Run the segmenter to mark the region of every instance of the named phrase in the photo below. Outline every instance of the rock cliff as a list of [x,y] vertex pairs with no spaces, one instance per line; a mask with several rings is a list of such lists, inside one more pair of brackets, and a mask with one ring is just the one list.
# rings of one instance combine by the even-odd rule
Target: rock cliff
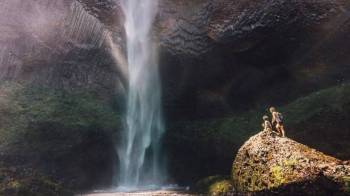
[[[237,149],[251,132],[241,130],[256,130],[254,124],[258,125],[257,113],[271,105],[282,105],[289,116],[298,113],[290,128],[297,130],[301,127],[308,131],[294,132],[291,136],[333,154],[335,149],[340,149],[338,157],[348,157],[349,100],[343,85],[349,81],[350,75],[348,50],[350,45],[349,1],[343,0],[236,0],[160,0],[159,12],[154,29],[154,39],[158,42],[163,91],[164,111],[168,122],[169,131],[165,139],[166,147],[169,151],[170,173],[179,181],[187,180],[193,182],[204,175],[223,174],[229,169],[232,157],[225,153],[233,148]],[[122,27],[123,17],[118,0],[26,0],[0,0],[0,114],[1,154],[17,164],[27,163],[33,167],[40,167],[44,172],[57,176],[57,170],[70,167],[63,172],[73,187],[85,188],[110,183],[114,163],[110,155],[115,153],[112,138],[119,128],[119,113],[123,108],[124,79],[125,67],[123,59],[125,48],[124,32]],[[325,136],[320,143],[311,139],[316,131]],[[324,114],[333,124],[319,121]],[[54,135],[47,144],[47,133]],[[325,92],[319,90],[336,87]],[[84,154],[87,147],[91,153]],[[107,152],[97,156],[99,151]]]
[[[160,60],[163,81],[164,103],[169,116],[176,118],[199,118],[216,116],[253,107],[258,103],[265,104],[272,102],[285,103],[293,99],[319,89],[344,82],[349,74],[349,70],[343,65],[350,61],[343,51],[347,50],[349,45],[347,36],[349,31],[349,2],[341,0],[303,1],[272,0],[254,1],[239,0],[234,2],[226,0],[210,1],[161,0],[155,28],[155,40],[159,42]],[[124,32],[122,27],[123,17],[120,7],[120,1],[74,0],[60,0],[53,3],[47,0],[21,2],[17,0],[13,1],[1,1],[0,40],[1,48],[0,79],[5,80],[13,80],[68,89],[85,88],[93,88],[107,95],[111,92],[122,92],[123,75],[119,73],[120,62],[116,61],[110,46],[112,42],[118,50],[119,56],[123,56],[125,48]],[[279,94],[289,94],[284,97],[276,96],[275,91]],[[269,101],[262,97],[270,97]]]
[[89,89],[96,89],[105,94],[111,94],[113,88],[117,90],[121,80],[115,68],[107,37],[108,32],[103,23],[87,12],[82,4],[73,0],[62,0],[53,2],[48,0],[30,1],[23,2],[18,0],[10,1],[0,1],[0,44],[1,48],[0,53],[0,77],[1,81],[12,81],[69,90],[82,88]]

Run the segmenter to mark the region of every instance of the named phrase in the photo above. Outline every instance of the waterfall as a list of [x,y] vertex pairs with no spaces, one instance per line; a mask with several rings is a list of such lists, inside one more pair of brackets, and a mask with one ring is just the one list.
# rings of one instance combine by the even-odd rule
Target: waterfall
[[118,178],[119,182],[118,184],[120,188],[139,189],[148,186],[160,186],[165,175],[161,158],[161,139],[164,131],[164,127],[162,118],[160,77],[158,67],[156,45],[152,42],[151,33],[152,27],[157,11],[158,4],[157,0],[122,0],[121,6],[125,16],[125,22],[124,26],[127,39],[127,55],[129,68],[128,73],[129,85],[127,101],[126,130],[122,133],[120,144],[117,148],[120,164]]

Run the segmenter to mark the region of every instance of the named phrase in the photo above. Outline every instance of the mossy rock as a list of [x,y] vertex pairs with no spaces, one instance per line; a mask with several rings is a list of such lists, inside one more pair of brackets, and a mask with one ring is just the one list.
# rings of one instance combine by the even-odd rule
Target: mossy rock
[[350,194],[350,176],[347,176],[343,178],[345,186],[345,188],[344,188],[346,193]]
[[318,192],[322,195],[334,192],[338,193],[342,193],[342,187],[346,187],[343,178],[350,174],[350,165],[343,165],[343,162],[333,157],[324,154],[287,138],[280,137],[269,131],[264,131],[250,138],[240,149],[233,164],[232,177],[233,183],[237,191],[247,193],[251,192],[255,193],[260,192],[278,192],[285,193],[283,191],[293,189],[294,194],[309,195]]
[[69,196],[73,195],[73,191],[64,188],[62,184],[59,183],[51,178],[29,169],[2,168],[0,171],[0,175],[1,179],[0,184],[0,195],[13,196]]
[[195,187],[195,191],[211,195],[225,195],[233,192],[233,187],[232,182],[229,176],[211,176],[201,180],[197,183]]

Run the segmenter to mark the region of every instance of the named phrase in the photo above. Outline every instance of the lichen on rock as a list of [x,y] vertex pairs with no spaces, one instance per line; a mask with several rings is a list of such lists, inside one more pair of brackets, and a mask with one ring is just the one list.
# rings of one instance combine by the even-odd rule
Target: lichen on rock
[[346,180],[350,177],[350,166],[347,162],[343,162],[335,158],[331,157],[290,139],[276,136],[273,132],[264,131],[250,138],[240,149],[233,164],[232,177],[235,188],[241,192],[272,192],[281,194],[285,193],[306,194],[312,194],[316,193],[321,194],[333,193],[337,192],[342,193],[348,188]]

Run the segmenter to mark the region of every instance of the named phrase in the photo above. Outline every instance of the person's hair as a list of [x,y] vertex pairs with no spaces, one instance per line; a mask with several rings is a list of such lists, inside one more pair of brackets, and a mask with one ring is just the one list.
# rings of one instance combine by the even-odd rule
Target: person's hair
[[270,118],[266,115],[264,115],[263,118],[263,120],[268,120]]
[[271,112],[275,112],[276,110],[276,108],[274,107],[270,107],[269,110]]

